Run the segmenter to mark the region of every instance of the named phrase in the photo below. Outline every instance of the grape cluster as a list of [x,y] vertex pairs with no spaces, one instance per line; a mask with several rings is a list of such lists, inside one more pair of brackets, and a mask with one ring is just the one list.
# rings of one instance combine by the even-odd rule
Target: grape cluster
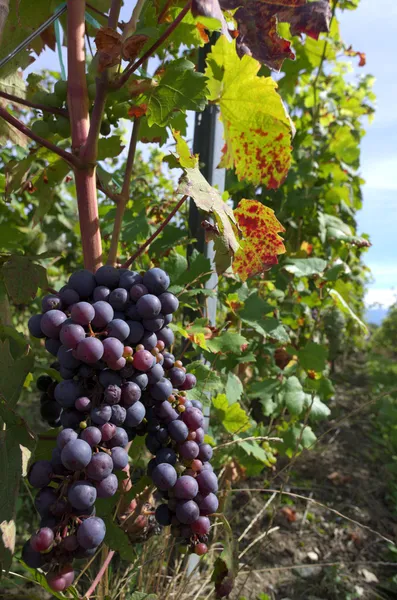
[[50,461],[41,460],[33,464],[28,474],[29,483],[39,490],[34,501],[41,517],[40,528],[24,546],[23,559],[30,567],[46,567],[48,584],[55,590],[62,591],[73,582],[72,559],[91,556],[102,542],[106,533],[105,522],[95,515],[95,500],[113,496],[118,488],[117,472],[128,467],[127,445],[137,435],[146,435],[146,446],[155,457],[149,461],[148,470],[164,501],[156,510],[155,517],[160,525],[171,525],[171,534],[185,540],[197,554],[204,554],[210,525],[208,515],[217,510],[217,479],[209,463],[212,448],[204,442],[202,403],[187,398],[187,392],[196,385],[195,377],[167,350],[174,343],[174,334],[168,326],[179,304],[178,299],[167,290],[170,283],[168,275],[157,267],[142,274],[105,265],[94,274],[86,270],[76,271],[59,292],[47,295],[42,299],[42,313],[31,317],[28,326],[32,336],[45,339],[45,347],[57,360],[52,366],[58,369],[62,379],[58,384],[45,375],[37,380],[41,396],[41,416],[53,427],[62,426]]

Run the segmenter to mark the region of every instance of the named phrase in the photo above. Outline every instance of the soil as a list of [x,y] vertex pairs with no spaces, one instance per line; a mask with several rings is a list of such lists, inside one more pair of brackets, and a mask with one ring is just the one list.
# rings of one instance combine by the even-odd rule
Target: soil
[[[267,509],[240,542],[239,553],[269,528],[277,528],[265,538],[255,543],[240,560],[240,571],[231,598],[235,600],[243,597],[252,600],[318,600],[397,599],[397,576],[394,583],[392,579],[397,570],[397,555],[386,540],[396,541],[397,532],[397,517],[388,499],[386,460],[380,440],[376,438],[375,413],[371,401],[370,384],[366,376],[364,356],[355,356],[343,370],[335,374],[336,396],[332,403],[332,420],[322,423],[317,435],[321,438],[315,449],[302,453],[290,468],[280,464],[270,484],[265,486],[290,492],[292,496],[276,495]],[[234,530],[239,536],[259,513],[271,494],[242,490],[233,494],[232,516]],[[238,482],[238,488],[264,488],[263,479]],[[311,498],[311,502],[294,497],[294,493]]]

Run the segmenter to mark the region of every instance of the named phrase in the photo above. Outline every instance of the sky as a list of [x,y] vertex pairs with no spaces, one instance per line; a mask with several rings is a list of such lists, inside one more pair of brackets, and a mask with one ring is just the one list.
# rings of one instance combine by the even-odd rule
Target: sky
[[[353,11],[345,11],[339,14],[341,37],[356,50],[366,53],[367,62],[364,68],[356,68],[356,74],[373,74],[376,79],[374,90],[377,96],[377,108],[374,120],[367,128],[367,133],[362,142],[361,175],[366,182],[363,188],[363,208],[358,215],[359,233],[370,233],[372,246],[365,256],[365,260],[372,273],[372,280],[368,287],[366,301],[368,305],[379,304],[388,308],[397,298],[397,112],[397,62],[395,58],[395,41],[397,37],[397,0],[361,0],[359,8]],[[46,50],[29,70],[36,70],[42,68],[58,68],[58,58],[54,52]],[[122,10],[121,19],[128,20],[132,3],[128,1]],[[188,134],[190,138],[192,133],[190,126]]]

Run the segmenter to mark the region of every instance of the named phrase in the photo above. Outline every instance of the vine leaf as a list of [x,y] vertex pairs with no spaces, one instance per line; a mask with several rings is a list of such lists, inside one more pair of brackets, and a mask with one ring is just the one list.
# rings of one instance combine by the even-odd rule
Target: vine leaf
[[192,156],[185,140],[183,140],[178,132],[173,131],[174,137],[176,141],[177,165],[182,168],[184,172],[179,182],[178,193],[190,196],[196,204],[197,208],[213,216],[216,224],[213,233],[213,238],[215,242],[215,263],[218,274],[222,272],[228,268],[234,255],[239,247],[238,239],[239,235],[237,222],[232,209],[222,198],[220,192],[210,185],[201,173],[199,169],[197,156]]
[[12,255],[9,259],[3,266],[1,271],[3,275],[6,288],[9,295],[16,304],[21,304],[29,302],[36,294],[38,288],[44,289],[48,286],[46,271],[44,267],[33,262],[29,257],[18,255]]
[[192,0],[192,4],[191,11],[194,17],[201,16],[213,18],[217,19],[221,23],[222,33],[229,39],[231,39],[228,29],[227,24],[218,0]]
[[276,218],[273,210],[254,200],[243,199],[235,210],[234,214],[237,220],[239,227],[242,232],[243,238],[240,243],[240,248],[237,252],[233,264],[233,269],[235,273],[239,274],[243,281],[270,268],[270,267],[278,262],[277,256],[286,251],[282,238],[277,233],[286,231]]
[[270,188],[278,188],[286,177],[291,161],[291,137],[293,133],[293,126],[280,97],[276,91],[277,85],[271,77],[258,77],[260,63],[249,56],[239,57],[236,51],[236,42],[230,43],[222,36],[213,47],[207,59],[207,68],[205,73],[208,78],[209,100],[218,102],[221,110],[221,118],[224,124],[225,145],[220,166],[230,169],[235,168],[238,179],[248,181],[255,184],[263,184]]
[[314,39],[318,39],[320,33],[329,31],[331,12],[328,0],[321,0],[314,2],[307,2],[307,0],[220,0],[221,8],[225,10],[237,10],[234,14],[239,34],[237,38],[237,50],[240,56],[247,54],[253,57],[270,68],[279,71],[285,59],[294,59],[295,56],[291,48],[291,43],[278,35],[277,28],[277,22],[289,23],[292,35],[306,34]]

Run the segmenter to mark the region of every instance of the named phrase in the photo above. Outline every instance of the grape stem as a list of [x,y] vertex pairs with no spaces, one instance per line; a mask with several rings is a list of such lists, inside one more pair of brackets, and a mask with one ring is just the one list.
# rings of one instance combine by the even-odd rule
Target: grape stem
[[100,582],[106,571],[116,551],[110,550],[100,569],[94,580],[85,595],[84,598],[88,600],[93,593]]
[[158,39],[137,61],[129,65],[115,83],[115,88],[121,88],[128,80],[132,73],[134,73],[138,68],[142,66],[145,61],[148,60],[173,32],[190,10],[192,0],[188,0],[184,7],[175,19]]
[[46,112],[63,116],[68,117],[68,111],[65,109],[53,107],[50,107],[40,103],[36,103],[17,96],[12,94],[7,93],[3,91],[0,91],[0,97],[8,100],[13,103],[19,104],[35,109],[43,111],[41,112]]
[[122,224],[126,206],[129,199],[132,174],[139,132],[140,118],[135,119],[131,135],[129,148],[121,193],[119,194],[115,217],[111,239],[111,244],[107,263],[114,266],[117,262],[117,253]]
[[184,195],[167,217],[161,224],[158,228],[138,250],[123,264],[121,268],[128,268],[150,245],[158,236],[164,229],[186,200],[187,200],[188,196]]

